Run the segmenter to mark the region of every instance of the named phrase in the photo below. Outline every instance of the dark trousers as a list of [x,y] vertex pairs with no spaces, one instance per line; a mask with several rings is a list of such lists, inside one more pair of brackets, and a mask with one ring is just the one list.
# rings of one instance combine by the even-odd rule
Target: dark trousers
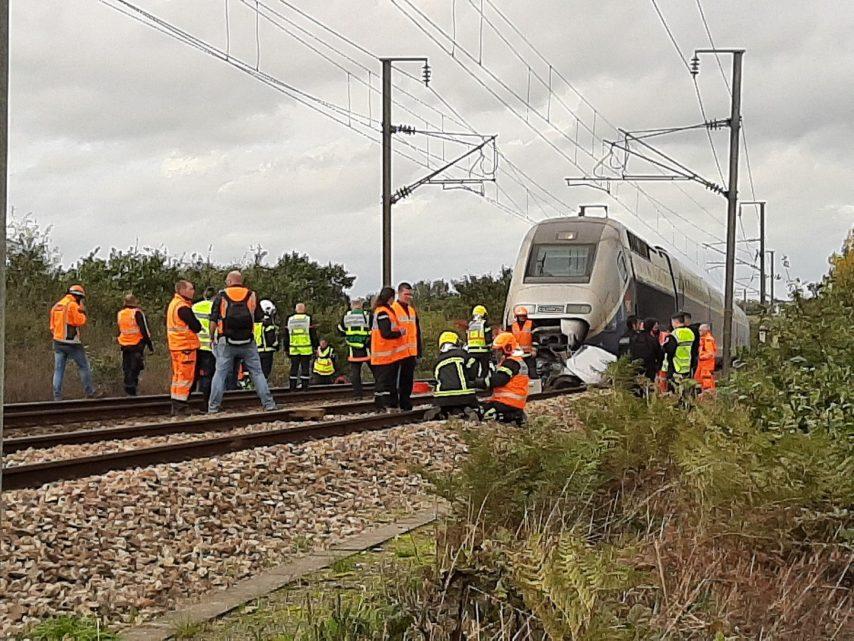
[[411,400],[416,364],[416,357],[408,357],[400,361],[398,379],[397,383],[399,404],[400,409],[407,411],[411,410],[413,407]]
[[275,351],[259,351],[259,355],[261,364],[262,371],[269,384],[270,380],[270,376],[272,371]]
[[394,363],[383,365],[372,365],[375,381],[375,404],[378,409],[394,408],[398,406],[398,391],[397,386],[400,367],[400,360]]
[[359,399],[363,398],[362,366],[367,364],[370,369],[370,366],[367,362],[361,361],[356,362],[351,360],[350,365],[350,378],[355,398]]
[[215,356],[211,350],[201,350],[197,350],[196,373],[196,389],[202,394],[204,401],[204,406],[207,407],[210,398],[212,381],[215,372],[216,364]]
[[493,418],[498,421],[504,423],[512,423],[521,424],[525,417],[524,411],[520,409],[509,406],[499,402],[492,401],[484,403],[483,408],[487,419]]
[[472,352],[470,356],[474,357],[478,364],[478,373],[477,378],[484,378],[490,373],[491,353],[487,351],[485,352]]
[[139,378],[141,372],[144,368],[144,358],[143,345],[122,349],[122,364],[124,392],[130,396],[136,396],[138,392]]
[[334,379],[334,375],[323,375],[314,373],[314,383],[320,385],[327,385],[332,384]]
[[536,363],[536,358],[533,356],[525,356],[524,361],[528,369],[528,376],[530,379],[534,379],[538,378],[538,375]]
[[310,381],[310,373],[311,355],[290,355],[291,367],[290,366],[289,386],[290,390],[296,390],[298,385],[305,390],[309,389]]

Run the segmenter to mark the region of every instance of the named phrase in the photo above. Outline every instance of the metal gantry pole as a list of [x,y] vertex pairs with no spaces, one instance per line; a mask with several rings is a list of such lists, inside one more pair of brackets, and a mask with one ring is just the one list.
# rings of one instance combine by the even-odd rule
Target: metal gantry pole
[[382,285],[388,287],[392,286],[392,239],[391,216],[391,144],[391,120],[392,96],[391,92],[392,82],[392,59],[382,59],[382,66]]
[[9,0],[0,0],[0,224],[2,236],[0,240],[0,543],[5,539],[5,516],[3,490],[3,470],[5,461],[3,451],[5,368],[5,321],[6,299],[6,260],[7,222],[8,128],[9,31]]
[[760,303],[764,306],[766,302],[766,283],[765,260],[765,201],[761,201],[759,205],[760,207],[760,291]]
[[774,297],[775,261],[775,250],[767,250],[770,255],[770,304],[773,312],[774,301]]
[[729,176],[727,194],[728,205],[727,214],[727,235],[724,304],[723,351],[722,374],[725,378],[729,373],[732,354],[734,290],[738,193],[738,169],[741,119],[741,87],[743,50],[733,50],[732,82],[732,96],[730,127]]

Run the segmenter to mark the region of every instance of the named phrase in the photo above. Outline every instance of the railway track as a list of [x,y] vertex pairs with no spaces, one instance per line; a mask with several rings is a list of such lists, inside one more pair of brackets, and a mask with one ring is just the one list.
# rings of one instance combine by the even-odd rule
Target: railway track
[[[6,404],[4,408],[4,424],[6,428],[13,429],[56,424],[70,424],[135,416],[168,415],[171,408],[169,394],[132,397],[112,397],[96,399],[79,399],[63,401],[37,402]],[[348,385],[325,385],[302,391],[291,392],[286,388],[275,388],[271,390],[277,403],[300,403],[346,397],[352,394],[352,387]],[[255,391],[230,391],[225,393],[222,406],[227,409],[259,404]],[[203,398],[193,395],[190,399],[192,409],[203,410]],[[369,394],[373,391],[373,383],[364,385],[365,392]]]
[[[81,457],[15,466],[4,469],[4,487],[10,490],[40,487],[44,484],[61,480],[67,480],[155,464],[179,462],[264,446],[298,442],[388,428],[422,420],[424,409],[388,414],[375,414],[260,431],[243,433]],[[170,429],[177,425],[187,431],[207,431],[233,429],[259,423],[294,419],[293,410],[284,409],[275,412],[230,414],[199,419],[113,429]],[[32,439],[65,438],[87,438],[88,431],[93,439],[106,430],[91,430],[79,432],[28,438]],[[530,395],[530,401],[584,391],[579,387]],[[351,412],[369,408],[371,403],[367,401],[348,404]],[[14,447],[22,443],[23,439],[11,439],[5,443]],[[430,396],[420,396],[417,400],[428,401]],[[342,413],[339,404],[332,411]],[[123,437],[128,438],[141,435],[137,433]],[[94,442],[89,439],[70,442]],[[305,408],[324,411],[328,408]],[[161,431],[157,434],[166,434],[171,432]]]

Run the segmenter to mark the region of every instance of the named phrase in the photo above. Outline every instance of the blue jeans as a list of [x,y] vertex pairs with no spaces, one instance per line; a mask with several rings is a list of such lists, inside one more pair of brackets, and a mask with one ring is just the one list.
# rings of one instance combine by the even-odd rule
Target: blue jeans
[[54,400],[62,400],[62,389],[66,365],[69,358],[75,362],[78,368],[80,377],[86,396],[93,396],[95,392],[92,381],[92,373],[82,344],[71,344],[54,342],[55,358],[55,369],[53,379],[53,394]]
[[212,385],[208,411],[213,412],[219,411],[226,385],[226,380],[231,373],[236,359],[242,359],[244,365],[249,374],[258,396],[265,409],[275,409],[276,406],[263,373],[257,347],[253,342],[243,345],[230,345],[221,337],[214,347],[214,351],[216,359],[216,367]]

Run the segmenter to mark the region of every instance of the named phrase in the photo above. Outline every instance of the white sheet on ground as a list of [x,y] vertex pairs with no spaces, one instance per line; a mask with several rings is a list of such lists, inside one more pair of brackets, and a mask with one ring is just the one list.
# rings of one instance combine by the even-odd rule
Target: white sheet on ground
[[616,361],[616,357],[609,352],[595,346],[583,345],[566,360],[566,367],[569,373],[576,376],[582,381],[587,384],[596,384],[601,382],[603,377],[604,372],[608,364]]

